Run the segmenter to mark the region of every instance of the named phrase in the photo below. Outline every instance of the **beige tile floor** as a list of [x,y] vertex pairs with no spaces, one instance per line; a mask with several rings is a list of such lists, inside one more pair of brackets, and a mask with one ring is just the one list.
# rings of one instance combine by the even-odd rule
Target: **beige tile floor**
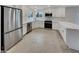
[[73,50],[69,49],[65,44],[63,40],[60,36],[57,31],[48,29],[36,29],[34,30],[28,34],[24,36],[23,40],[18,43],[8,51],[6,52],[9,53],[66,53],[73,52]]

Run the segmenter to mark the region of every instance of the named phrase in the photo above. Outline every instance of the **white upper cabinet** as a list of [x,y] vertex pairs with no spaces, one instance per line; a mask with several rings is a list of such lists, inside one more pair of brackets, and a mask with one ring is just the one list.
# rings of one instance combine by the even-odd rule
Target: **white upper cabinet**
[[54,8],[53,10],[53,8],[48,8],[43,11],[46,13],[53,13]]
[[52,13],[52,16],[55,17],[65,17],[65,7],[56,7],[54,8],[49,8],[44,10],[45,13]]
[[54,8],[53,17],[65,17],[65,7],[57,7],[59,8]]

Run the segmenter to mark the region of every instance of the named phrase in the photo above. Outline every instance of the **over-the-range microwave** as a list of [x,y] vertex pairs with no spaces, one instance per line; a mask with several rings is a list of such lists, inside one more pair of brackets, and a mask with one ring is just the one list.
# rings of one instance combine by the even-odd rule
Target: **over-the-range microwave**
[[45,17],[52,17],[52,13],[45,13]]

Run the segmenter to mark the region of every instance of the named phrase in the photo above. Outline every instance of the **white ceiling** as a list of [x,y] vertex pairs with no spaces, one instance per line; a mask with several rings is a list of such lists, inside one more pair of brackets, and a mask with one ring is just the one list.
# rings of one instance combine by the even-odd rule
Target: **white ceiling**
[[73,6],[78,7],[79,7],[79,5],[21,5],[25,8],[29,8],[34,9],[43,9],[48,8],[52,8],[65,7],[75,7]]

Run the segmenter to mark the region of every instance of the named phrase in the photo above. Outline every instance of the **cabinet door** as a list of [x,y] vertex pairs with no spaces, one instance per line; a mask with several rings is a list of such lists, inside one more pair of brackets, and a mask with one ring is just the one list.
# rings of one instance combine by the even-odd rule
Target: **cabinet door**
[[24,24],[23,27],[23,36],[26,32],[27,34],[27,24]]
[[39,26],[38,21],[36,21],[32,23],[32,29],[38,28]]
[[39,27],[38,21],[35,21],[34,23],[34,27],[37,28]]
[[38,21],[38,27],[40,28],[44,28],[44,21]]
[[53,11],[53,15],[51,16],[56,17],[56,10],[58,9],[54,8]]
[[32,29],[37,28],[44,28],[44,21],[36,21],[32,23]]
[[32,29],[36,28],[35,27],[34,24],[35,26],[35,22],[32,22]]
[[60,24],[57,22],[53,22],[53,26],[52,24],[53,28],[54,29],[59,30],[60,28]]
[[55,13],[54,17],[65,17],[65,8],[63,7],[61,8],[55,8],[55,12],[54,15]]

